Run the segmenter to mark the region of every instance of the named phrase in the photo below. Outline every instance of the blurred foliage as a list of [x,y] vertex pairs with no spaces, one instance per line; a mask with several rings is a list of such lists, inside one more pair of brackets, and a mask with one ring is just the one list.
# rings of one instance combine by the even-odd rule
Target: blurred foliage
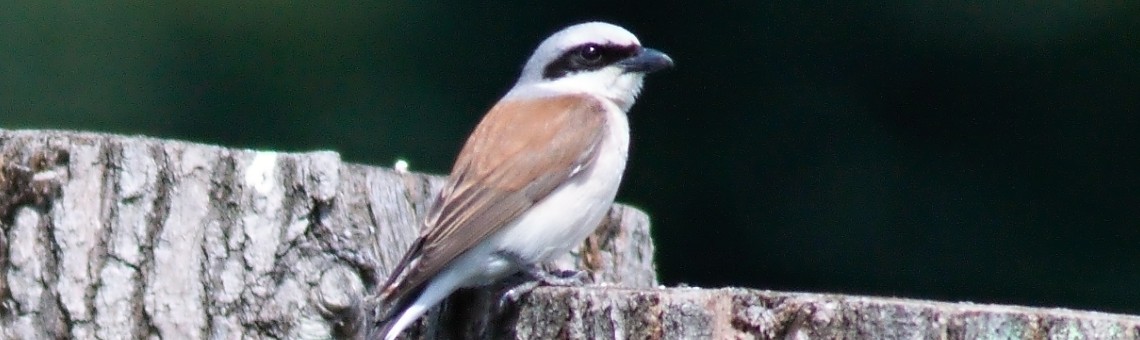
[[1135,137],[1140,124],[1140,6],[1130,2],[1016,3],[697,3],[644,2],[445,4],[411,2],[185,1],[162,5],[139,1],[42,2],[17,0],[0,6],[0,125],[5,128],[57,128],[141,134],[232,146],[284,150],[334,149],[351,161],[389,166],[398,158],[409,159],[413,170],[442,173],[481,114],[512,84],[522,63],[539,40],[563,26],[587,20],[606,20],[629,27],[645,44],[672,54],[678,68],[652,76],[632,116],[634,134],[631,161],[620,199],[646,209],[654,219],[662,275],[666,282],[868,294],[1140,312],[1140,141]]

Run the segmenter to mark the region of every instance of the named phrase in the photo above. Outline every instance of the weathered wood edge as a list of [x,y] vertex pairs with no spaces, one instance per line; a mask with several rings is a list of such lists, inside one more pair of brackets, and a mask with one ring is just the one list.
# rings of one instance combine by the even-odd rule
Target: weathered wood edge
[[[70,131],[0,131],[0,315],[0,338],[144,338],[157,336],[173,338],[329,338],[328,310],[348,307],[367,285],[375,285],[410,240],[440,178],[342,162],[331,152],[287,153],[232,149],[178,141]],[[593,339],[597,338],[710,339],[828,338],[933,339],[1018,338],[1031,339],[1140,339],[1140,317],[1074,310],[838,295],[734,289],[656,288],[647,216],[633,209],[618,207],[609,222],[624,228],[602,229],[586,247],[562,262],[587,270],[603,286],[538,288],[493,321],[501,334],[520,339]]]
[[[441,177],[342,162],[338,154],[326,151],[299,153],[234,149],[172,140],[71,131],[0,130],[0,339],[78,338],[328,338],[334,335],[333,317],[359,303],[366,290],[374,289],[414,238],[422,218],[441,182]],[[596,281],[637,287],[656,285],[647,216],[635,209],[616,205],[598,234],[560,262],[568,267],[584,270]]]
[[953,303],[897,298],[769,291],[737,288],[706,289],[690,288],[650,288],[588,287],[578,288],[542,287],[523,299],[513,320],[504,323],[515,339],[885,339],[1140,339],[1140,316],[1063,309],[965,303]]

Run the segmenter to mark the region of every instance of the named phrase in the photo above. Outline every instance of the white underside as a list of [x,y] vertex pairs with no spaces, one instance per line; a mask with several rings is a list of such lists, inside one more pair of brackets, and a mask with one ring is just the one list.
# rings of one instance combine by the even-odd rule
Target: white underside
[[412,305],[401,314],[385,339],[391,340],[432,306],[436,305],[458,288],[485,285],[515,273],[521,269],[519,265],[537,264],[567,252],[573,247],[581,243],[594,231],[610,208],[616,195],[626,163],[629,143],[629,130],[628,121],[623,109],[605,100],[607,107],[607,133],[600,147],[598,157],[591,166],[557,189],[510,224],[458,258],[434,279]]
[[[484,251],[497,252],[508,252],[526,264],[540,263],[567,252],[573,247],[579,244],[596,229],[612,205],[620,183],[626,163],[629,139],[629,130],[626,115],[616,108],[608,110],[607,124],[608,132],[600,147],[598,157],[593,165],[556,190],[498,233],[489,238]],[[496,263],[502,259],[484,265],[485,272],[473,285],[484,285],[511,274],[520,269]],[[503,266],[508,268],[498,269]]]

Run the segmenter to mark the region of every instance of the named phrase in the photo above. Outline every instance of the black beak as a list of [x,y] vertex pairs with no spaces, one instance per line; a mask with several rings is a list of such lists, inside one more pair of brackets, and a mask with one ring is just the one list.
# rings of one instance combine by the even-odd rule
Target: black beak
[[672,59],[665,54],[657,50],[649,48],[641,48],[637,54],[618,62],[618,63],[626,72],[649,73],[672,67],[674,64]]

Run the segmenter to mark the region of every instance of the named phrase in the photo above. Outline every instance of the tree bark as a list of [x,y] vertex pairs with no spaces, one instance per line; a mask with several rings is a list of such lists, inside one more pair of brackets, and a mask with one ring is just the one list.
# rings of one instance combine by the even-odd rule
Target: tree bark
[[597,287],[570,288],[542,287],[521,301],[516,318],[503,324],[516,339],[883,339],[1140,339],[1140,317],[1127,315],[1057,309],[963,303],[951,303],[893,298],[765,291],[736,288],[711,289],[679,288],[636,289]]
[[[361,297],[374,291],[417,234],[420,222],[442,180],[438,177],[341,162],[333,152],[289,153],[232,149],[177,141],[76,132],[0,130],[0,339],[243,338],[319,339],[346,336],[337,318],[361,305]],[[499,287],[462,292],[432,314],[410,337],[456,338],[581,339],[605,338],[726,339],[775,338],[971,338],[988,335],[1039,338],[1074,336],[1137,338],[1140,328],[1137,317],[1062,310],[944,303],[879,298],[727,289],[657,288],[647,216],[634,209],[617,205],[591,239],[553,266],[584,270],[594,285],[575,288],[542,287],[498,309]]]

